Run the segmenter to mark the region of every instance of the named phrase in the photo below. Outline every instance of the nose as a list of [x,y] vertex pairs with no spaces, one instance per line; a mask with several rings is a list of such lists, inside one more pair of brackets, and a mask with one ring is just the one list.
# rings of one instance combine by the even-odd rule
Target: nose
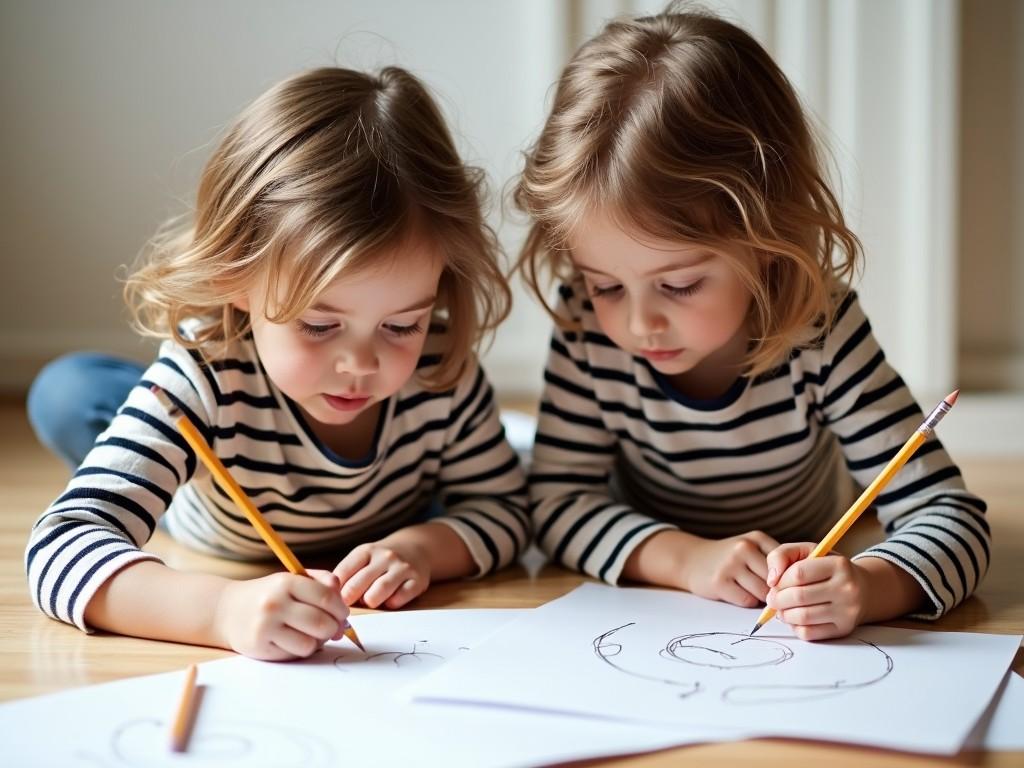
[[377,373],[379,369],[379,361],[373,344],[367,341],[351,341],[340,350],[335,361],[335,369],[337,373],[346,373],[358,377]]
[[636,337],[642,339],[648,339],[664,332],[667,326],[667,319],[654,305],[643,301],[635,301],[630,304],[628,320],[630,332]]

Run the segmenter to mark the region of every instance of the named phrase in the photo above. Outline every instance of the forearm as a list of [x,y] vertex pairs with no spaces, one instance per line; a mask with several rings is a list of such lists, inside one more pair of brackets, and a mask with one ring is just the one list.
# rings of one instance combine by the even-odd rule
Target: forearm
[[860,569],[865,579],[865,598],[858,624],[890,620],[917,611],[927,599],[924,591],[915,579],[902,569],[888,561],[875,557],[864,557],[855,561],[854,565]]
[[142,561],[128,565],[105,582],[90,600],[85,612],[86,622],[92,627],[130,636],[226,648],[230,647],[216,620],[219,601],[224,589],[231,582],[213,575],[177,571],[155,561]]
[[661,530],[645,539],[635,548],[627,559],[622,571],[622,577],[634,581],[689,590],[686,565],[688,558],[694,547],[704,540],[699,537],[677,530]]
[[400,550],[411,549],[419,553],[429,565],[431,582],[435,582],[466,577],[477,573],[478,568],[462,538],[450,527],[442,523],[427,522],[401,529],[384,538],[380,543],[386,546],[393,546]]

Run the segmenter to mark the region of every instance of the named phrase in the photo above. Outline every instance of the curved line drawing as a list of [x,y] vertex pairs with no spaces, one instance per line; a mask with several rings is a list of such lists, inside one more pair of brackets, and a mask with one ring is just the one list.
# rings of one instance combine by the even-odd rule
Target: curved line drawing
[[682,682],[668,678],[653,676],[631,671],[612,661],[611,658],[622,652],[622,644],[617,642],[608,642],[608,638],[627,627],[634,626],[636,622],[630,622],[601,634],[593,640],[592,644],[595,655],[611,667],[621,672],[637,678],[653,681],[661,684],[690,688],[679,693],[679,697],[685,699],[701,691],[701,684],[697,682]]
[[[793,651],[782,643],[764,638],[754,638],[749,636],[723,632],[712,632],[686,635],[674,638],[658,653],[664,658],[683,663],[720,669],[739,669],[778,665],[784,663],[793,657]],[[742,658],[717,648],[689,642],[703,638],[723,638],[734,637],[740,638],[730,644],[734,646],[746,642],[758,643],[758,647],[766,648],[772,653],[766,659],[744,662]],[[700,661],[680,655],[683,650],[693,650],[711,654],[711,660]]]
[[[410,660],[422,663],[429,657],[443,661],[445,657],[443,655],[423,650],[419,650],[418,646],[428,644],[427,639],[412,643],[412,651],[395,651],[381,652],[367,655],[358,661],[369,662],[390,656],[395,667],[403,667],[403,660]],[[351,661],[343,656],[335,657],[333,662],[335,667],[343,671],[350,671]]]
[[[272,765],[276,768],[321,768],[335,764],[336,755],[332,746],[315,734],[272,723],[246,722],[219,722],[195,732],[190,740],[188,757],[192,761],[204,764],[229,765]],[[109,757],[81,751],[75,757],[102,766],[164,766],[176,761],[166,748],[167,723],[155,718],[142,718],[121,723],[111,734],[109,742]],[[268,755],[275,745],[277,754]]]
[[[782,665],[794,658],[794,651],[786,644],[765,638],[758,638],[727,632],[706,632],[683,635],[673,638],[658,652],[660,658],[674,662],[726,672]],[[820,684],[769,684],[732,685],[721,691],[721,701],[739,706],[809,701],[832,697],[850,691],[871,686],[885,679],[895,669],[892,657],[876,644],[857,638],[859,643],[880,655],[884,668],[880,674],[865,680],[853,681],[842,679]],[[637,678],[662,684],[691,687],[678,696],[684,699],[707,689],[701,680],[684,683],[670,678],[633,671],[611,660],[623,652],[623,643],[608,639],[628,627],[635,626],[636,622],[629,622],[599,635],[592,642],[594,653],[604,662],[618,671]],[[731,653],[731,647],[749,643],[744,649],[756,648],[759,656],[746,656],[738,650]],[[739,638],[724,648],[719,641],[732,637]]]
[[[826,684],[784,685],[745,685],[728,687],[722,693],[722,700],[732,704],[743,705],[807,701],[828,698],[844,692],[870,686],[881,681],[893,671],[894,663],[890,655],[875,644],[868,641],[858,639],[859,642],[877,651],[884,659],[885,669],[881,674],[873,678],[857,682],[849,682],[845,680],[839,680]],[[752,693],[758,691],[791,691],[795,695],[783,696],[772,695],[762,696],[755,695],[748,699],[744,697],[744,693]]]

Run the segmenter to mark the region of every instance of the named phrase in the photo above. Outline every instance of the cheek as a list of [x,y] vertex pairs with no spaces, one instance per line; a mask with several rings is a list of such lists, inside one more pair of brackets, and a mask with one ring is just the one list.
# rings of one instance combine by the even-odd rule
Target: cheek
[[424,345],[425,339],[419,342],[400,345],[386,345],[378,351],[382,376],[389,388],[397,390],[414,374]]
[[627,314],[623,308],[625,304],[623,300],[613,302],[599,300],[593,300],[595,316],[603,332],[622,347],[621,340],[629,338]]
[[750,301],[749,293],[741,285],[730,285],[727,290],[718,293],[714,296],[708,296],[709,300],[705,307],[704,315],[708,321],[707,325],[718,329],[717,335],[723,336],[725,341],[731,337],[746,323]]
[[286,392],[293,392],[309,384],[312,378],[310,375],[324,358],[323,350],[314,350],[303,340],[297,340],[290,335],[281,333],[276,329],[254,330],[254,338],[260,358],[269,376],[277,386]]

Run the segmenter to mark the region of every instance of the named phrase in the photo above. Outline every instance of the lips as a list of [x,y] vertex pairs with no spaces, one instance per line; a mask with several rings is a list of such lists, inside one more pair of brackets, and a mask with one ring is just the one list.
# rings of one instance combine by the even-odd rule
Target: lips
[[673,359],[684,351],[681,347],[678,349],[648,349],[640,350],[639,354],[645,358],[652,361],[663,361]]
[[350,411],[359,410],[369,402],[369,396],[355,395],[338,395],[324,394],[324,398],[328,405],[334,409],[340,411]]

